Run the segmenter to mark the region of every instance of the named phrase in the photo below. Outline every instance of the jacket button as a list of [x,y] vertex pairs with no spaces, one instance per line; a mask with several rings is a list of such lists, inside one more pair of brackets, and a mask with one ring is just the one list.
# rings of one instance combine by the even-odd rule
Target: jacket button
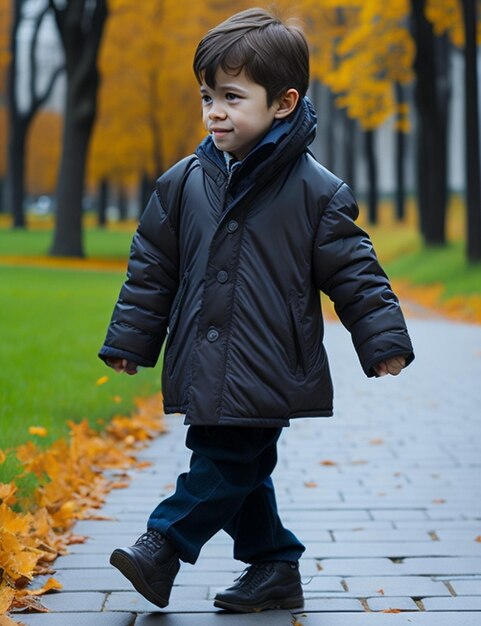
[[228,278],[228,274],[226,271],[222,270],[217,273],[217,280],[219,283],[223,283],[227,282]]
[[227,225],[227,229],[229,233],[233,233],[238,229],[239,225],[237,221],[235,220],[230,220]]
[[207,333],[207,340],[212,343],[213,342],[215,342],[219,337],[219,332],[214,328],[210,328]]

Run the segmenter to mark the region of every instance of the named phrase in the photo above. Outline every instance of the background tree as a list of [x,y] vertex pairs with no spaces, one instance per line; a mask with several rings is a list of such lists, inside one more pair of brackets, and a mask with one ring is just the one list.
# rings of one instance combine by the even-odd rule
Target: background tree
[[97,58],[107,14],[106,0],[69,0],[58,5],[53,0],[49,0],[56,22],[64,50],[67,76],[67,87],[65,111],[62,156],[57,189],[57,213],[51,255],[84,257],[82,230],[82,212],[86,161],[88,148],[96,112],[96,101],[99,78],[97,66]]
[[465,36],[464,54],[465,64],[465,113],[466,159],[466,191],[467,213],[467,252],[468,260],[472,262],[479,262],[481,258],[481,166],[480,159],[478,75],[477,62],[477,38],[476,34],[477,16],[476,0],[462,0],[463,12],[463,20]]
[[[39,66],[37,50],[40,29],[50,9],[47,2],[38,9],[26,0],[17,0],[13,5],[13,15],[11,28],[10,59],[8,74],[8,129],[9,133],[8,146],[8,161],[6,205],[8,210],[13,216],[13,227],[22,228],[26,225],[24,210],[25,182],[25,164],[26,142],[31,123],[40,108],[50,96],[56,80],[63,68],[58,67],[52,72],[45,86],[41,91],[38,85]],[[32,32],[28,45],[28,78],[27,87],[28,95],[26,103],[21,102],[21,97],[19,84],[18,45],[18,37],[21,24],[27,20],[32,20]]]
[[4,199],[4,183],[6,172],[7,130],[6,107],[6,79],[8,67],[10,59],[9,45],[11,14],[10,0],[0,0],[0,213],[5,212]]
[[481,257],[481,176],[479,133],[479,109],[477,55],[477,45],[481,37],[481,27],[479,21],[479,3],[474,0],[445,0],[441,3],[431,0],[427,0],[426,9],[426,16],[432,24],[435,35],[448,39],[456,47],[464,49],[464,62],[465,68],[464,79],[465,123],[466,187],[466,229],[467,257],[469,261],[479,261]]
[[445,228],[447,193],[447,166],[446,137],[448,120],[447,113],[447,101],[448,93],[441,77],[447,71],[444,52],[436,40],[432,23],[426,15],[426,0],[411,0],[412,30],[416,45],[416,54],[414,64],[414,70],[416,75],[415,96],[417,119],[417,191],[421,231],[425,243],[429,245],[444,245],[446,241]]
[[345,109],[348,116],[358,121],[365,134],[366,159],[368,174],[368,216],[371,223],[377,220],[378,188],[374,133],[386,120],[397,112],[397,107],[395,94],[396,85],[403,85],[412,80],[411,64],[414,53],[414,45],[405,25],[407,3],[403,0],[394,0],[388,4],[381,4],[375,0],[367,0],[359,3],[353,0],[344,2],[350,14],[348,25],[335,44],[334,66],[324,74],[323,79],[335,93],[341,94],[337,99],[337,105]]

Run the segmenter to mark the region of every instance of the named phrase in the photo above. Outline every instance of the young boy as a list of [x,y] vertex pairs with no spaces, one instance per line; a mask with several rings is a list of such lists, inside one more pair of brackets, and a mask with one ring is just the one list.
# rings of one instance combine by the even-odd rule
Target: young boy
[[204,123],[209,134],[194,154],[176,164],[159,179],[133,240],[127,279],[123,285],[100,357],[115,370],[134,374],[140,366],[154,366],[168,331],[162,377],[165,411],[184,413],[188,427],[186,444],[192,453],[189,471],[179,476],[174,494],[159,504],[148,519],[147,530],[132,547],[115,549],[110,560],[144,597],[160,607],[166,606],[181,560],[194,564],[203,545],[222,528],[234,539],[234,557],[250,565],[233,586],[215,596],[215,606],[238,612],[303,606],[298,561],[305,548],[279,518],[271,476],[276,464],[276,442],[291,418],[332,415],[332,387],[324,344],[319,292],[328,293],[350,334],[366,376],[397,375],[414,357],[400,306],[377,260],[368,236],[353,223],[359,212],[349,188],[317,162],[307,149],[315,134],[316,118],[306,94],[309,78],[308,46],[300,30],[257,8],[237,14],[207,33],[195,53],[194,70],[200,85]]

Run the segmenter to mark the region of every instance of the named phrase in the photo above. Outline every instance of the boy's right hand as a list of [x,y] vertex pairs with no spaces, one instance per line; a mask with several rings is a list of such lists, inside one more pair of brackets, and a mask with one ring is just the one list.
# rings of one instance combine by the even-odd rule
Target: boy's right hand
[[138,366],[135,362],[129,361],[126,359],[118,358],[114,358],[106,358],[106,363],[111,367],[117,372],[124,372],[130,375],[135,375],[138,371]]

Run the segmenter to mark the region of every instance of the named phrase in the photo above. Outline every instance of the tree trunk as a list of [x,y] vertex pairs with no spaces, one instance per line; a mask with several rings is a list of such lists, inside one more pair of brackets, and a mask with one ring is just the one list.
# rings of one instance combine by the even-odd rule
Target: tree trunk
[[13,228],[25,228],[26,224],[24,212],[24,176],[26,125],[22,121],[17,102],[17,68],[18,64],[17,47],[17,35],[21,20],[22,2],[18,1],[13,4],[14,11],[12,21],[10,40],[10,61],[7,80],[8,122],[8,147],[6,203],[8,211],[13,215]]
[[63,68],[56,68],[51,75],[42,93],[37,93],[36,84],[36,77],[38,73],[38,64],[36,52],[40,29],[43,21],[49,10],[48,4],[44,6],[34,17],[32,37],[28,43],[28,63],[21,69],[30,71],[27,92],[29,100],[28,107],[21,111],[18,102],[17,76],[18,72],[17,38],[22,19],[22,10],[26,2],[22,0],[13,3],[14,12],[12,22],[10,40],[10,63],[8,73],[8,80],[7,95],[9,120],[8,125],[8,157],[6,191],[6,210],[12,214],[14,228],[26,228],[26,222],[24,209],[26,144],[30,126],[37,112],[50,95],[57,78]]
[[140,179],[139,186],[139,218],[141,217],[145,209],[154,190],[155,186],[155,179],[153,182],[145,171]]
[[417,144],[417,189],[421,230],[425,243],[429,245],[444,245],[446,241],[445,234],[446,210],[446,165],[447,159],[446,150],[447,118],[446,93],[439,77],[440,68],[436,65],[435,38],[431,24],[424,15],[425,0],[411,0],[413,21],[412,20],[414,38],[416,42],[416,53],[414,68],[416,74],[415,99],[418,121]]
[[367,130],[365,133],[365,143],[366,157],[368,176],[368,222],[372,225],[376,224],[378,220],[378,199],[377,176],[377,168],[375,150],[374,144],[375,132],[374,130]]
[[329,122],[327,126],[326,147],[326,168],[333,172],[335,168],[335,147],[336,135],[335,131],[337,119],[337,110],[335,104],[335,95],[329,90],[328,97],[328,114]]
[[13,217],[13,228],[26,228],[26,222],[24,206],[25,192],[25,165],[26,139],[29,122],[24,118],[11,110],[10,113],[10,132],[8,150],[8,187],[7,187],[9,211]]
[[84,126],[77,123],[74,112],[68,110],[65,118],[64,127],[62,159],[57,188],[57,212],[53,244],[51,250],[51,254],[57,256],[75,256],[84,257],[82,230],[82,212],[84,179],[86,158],[91,128],[90,123]]
[[466,168],[467,240],[467,257],[470,262],[476,262],[481,260],[481,198],[479,124],[478,91],[477,55],[476,32],[477,19],[476,10],[476,0],[462,0],[465,34],[465,113],[466,157]]
[[124,186],[120,185],[118,189],[118,207],[119,221],[126,221],[127,217],[128,210],[127,203],[127,197]]
[[96,99],[99,80],[97,65],[97,58],[102,34],[107,15],[106,0],[98,0],[94,3],[83,0],[70,0],[63,9],[58,9],[54,3],[50,0],[56,19],[65,52],[67,72],[67,98],[62,153],[62,162],[59,178],[57,196],[57,216],[53,241],[50,254],[56,256],[84,257],[82,219],[82,208],[86,158],[96,112]]
[[109,191],[109,187],[107,179],[103,178],[101,181],[98,196],[98,223],[99,227],[105,227],[107,223],[107,211]]
[[343,137],[344,149],[344,159],[345,181],[354,191],[356,186],[355,177],[355,164],[356,132],[356,122],[352,118],[348,117],[346,112],[344,112],[344,133]]
[[[395,213],[397,221],[402,221],[405,216],[405,133],[401,126],[396,127],[396,180],[395,203]],[[406,101],[403,86],[396,82],[395,87],[396,99],[398,106],[405,105]],[[402,124],[402,114],[398,114],[398,122]]]

